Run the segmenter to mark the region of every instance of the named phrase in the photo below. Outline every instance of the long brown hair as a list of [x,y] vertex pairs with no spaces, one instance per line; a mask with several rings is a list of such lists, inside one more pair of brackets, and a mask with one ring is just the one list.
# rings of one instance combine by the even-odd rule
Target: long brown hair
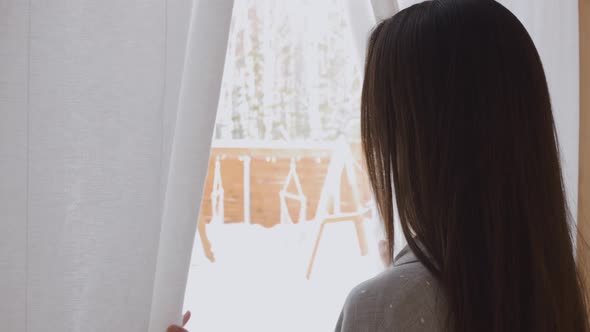
[[415,5],[380,23],[374,30],[369,40],[362,97],[362,140],[371,183],[390,243],[393,239],[394,199],[397,206],[403,232],[415,254],[440,282],[448,303],[448,330],[457,332],[516,331],[588,331],[584,296],[575,263],[556,134],[547,84],[541,61],[532,40],[519,20],[504,7],[492,0],[436,0]]

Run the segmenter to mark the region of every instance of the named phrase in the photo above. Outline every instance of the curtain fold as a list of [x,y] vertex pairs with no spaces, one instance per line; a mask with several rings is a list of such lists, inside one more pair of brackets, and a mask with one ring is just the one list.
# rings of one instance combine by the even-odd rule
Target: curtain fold
[[347,0],[346,4],[348,10],[347,12],[352,34],[353,42],[357,50],[357,55],[360,66],[364,65],[365,54],[368,37],[375,24],[395,14],[398,10],[398,5],[396,0]]
[[370,0],[376,22],[379,22],[388,18],[392,16],[399,11],[399,6],[397,0]]
[[0,206],[0,295],[0,320],[5,330],[22,331],[26,318],[26,264],[27,234],[26,230],[27,208],[26,200],[27,194],[27,145],[28,139],[27,126],[28,116],[27,112],[28,38],[28,5],[25,1],[11,3],[10,6],[2,6],[0,13]]
[[196,230],[204,182],[207,175],[209,156],[221,85],[233,4],[233,0],[196,0],[193,6],[179,105],[172,149],[171,164],[168,177],[163,215],[151,313],[150,332],[164,331],[173,318],[179,323],[194,238]]
[[[231,1],[222,0],[176,1],[147,0],[139,2],[76,0],[8,0],[0,6],[0,164],[0,317],[3,331],[164,331],[160,327],[176,321],[181,309],[188,259],[197,220],[200,197],[215,114],[225,48],[224,33],[229,27]],[[189,19],[193,21],[189,59],[184,62]],[[180,102],[181,81],[186,84]],[[195,153],[187,158],[183,153]]]

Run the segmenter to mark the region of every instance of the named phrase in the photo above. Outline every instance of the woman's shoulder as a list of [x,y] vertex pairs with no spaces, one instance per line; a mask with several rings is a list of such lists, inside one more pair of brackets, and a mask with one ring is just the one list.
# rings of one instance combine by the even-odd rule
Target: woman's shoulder
[[410,251],[397,259],[392,267],[387,269],[375,277],[360,284],[351,291],[346,301],[337,325],[336,331],[340,332],[357,331],[437,331],[441,329],[442,323],[442,313],[445,307],[438,283],[432,275]]

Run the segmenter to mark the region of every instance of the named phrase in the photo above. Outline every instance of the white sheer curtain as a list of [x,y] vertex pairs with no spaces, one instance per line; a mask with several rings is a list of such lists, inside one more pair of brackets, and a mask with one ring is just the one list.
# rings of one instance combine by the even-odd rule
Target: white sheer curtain
[[[399,11],[399,6],[397,1],[393,0],[366,0],[362,1],[354,0],[347,0],[350,25],[353,32],[353,40],[357,49],[357,57],[362,69],[363,67],[365,60],[365,54],[369,35],[374,26],[381,21],[390,17]],[[394,240],[393,249],[394,257],[407,244],[406,240],[402,232],[399,217],[396,212],[394,222]],[[383,237],[385,240],[385,233]]]
[[[543,62],[547,76],[552,100],[556,124],[560,143],[565,184],[573,220],[576,220],[577,212],[578,172],[579,120],[579,85],[578,4],[576,0],[555,1],[551,0],[500,0],[500,2],[513,12],[525,26],[534,40]],[[354,30],[354,37],[358,52],[359,61],[364,64],[365,50],[368,36],[375,23],[383,19],[390,17],[399,10],[404,9],[414,4],[422,2],[422,0],[368,0],[362,1],[348,0],[351,25]],[[401,231],[397,217],[394,227],[396,232],[394,252],[398,252],[406,243]]]
[[394,0],[347,0],[347,4],[351,29],[353,33],[353,40],[357,48],[359,61],[360,64],[364,64],[365,53],[368,37],[373,27],[379,22],[390,17],[398,12],[398,3]]
[[[75,0],[29,1],[9,0],[0,2],[0,273],[0,321],[4,331],[164,331],[166,325],[178,320],[207,161],[224,59],[233,0],[158,1],[148,0],[137,2]],[[190,41],[185,62],[187,36]]]

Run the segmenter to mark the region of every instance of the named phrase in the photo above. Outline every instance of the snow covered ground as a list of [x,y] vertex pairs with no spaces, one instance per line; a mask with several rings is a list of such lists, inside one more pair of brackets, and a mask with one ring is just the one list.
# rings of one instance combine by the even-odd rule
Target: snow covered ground
[[377,223],[366,221],[365,227],[369,249],[368,255],[361,257],[353,222],[345,222],[327,225],[319,248],[310,281],[306,279],[306,273],[319,227],[313,222],[291,225],[278,225],[272,228],[243,224],[208,225],[207,232],[212,243],[216,260],[213,264],[205,258],[197,235],[190,268],[184,306],[194,314],[187,328],[192,332],[223,332],[234,331],[271,332],[332,331],[348,292],[357,284],[379,273],[383,268],[379,258],[377,244],[382,235]]

